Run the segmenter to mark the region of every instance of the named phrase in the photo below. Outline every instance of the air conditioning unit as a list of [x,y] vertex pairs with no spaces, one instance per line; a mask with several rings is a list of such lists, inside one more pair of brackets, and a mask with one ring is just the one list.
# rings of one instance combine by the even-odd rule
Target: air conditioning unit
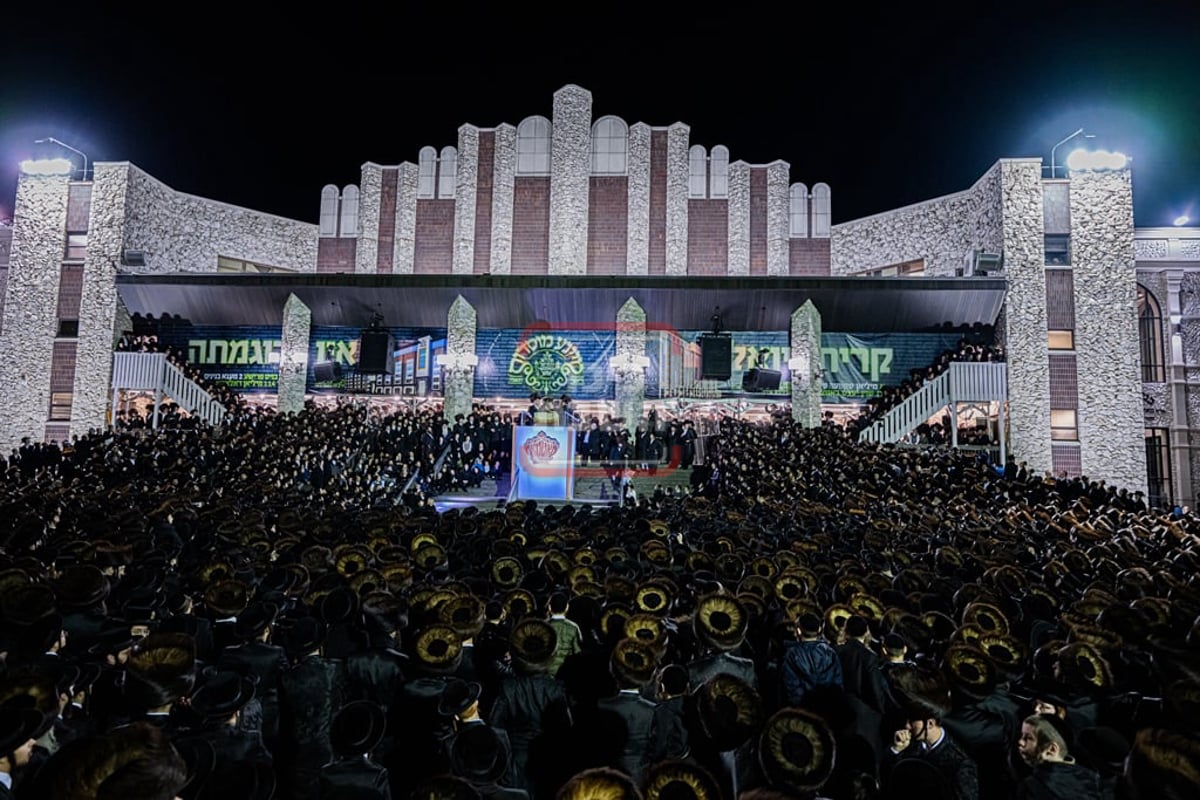
[[963,277],[984,276],[991,274],[1000,274],[1003,270],[1002,254],[979,250],[973,250],[968,252],[962,272]]
[[145,251],[141,250],[126,249],[123,250],[121,262],[123,266],[132,267],[144,267],[146,264],[146,256]]

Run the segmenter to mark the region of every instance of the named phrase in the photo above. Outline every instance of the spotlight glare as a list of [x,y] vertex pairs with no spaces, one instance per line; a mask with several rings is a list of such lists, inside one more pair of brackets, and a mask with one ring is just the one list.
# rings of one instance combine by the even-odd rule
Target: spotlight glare
[[61,175],[71,174],[75,165],[69,160],[61,157],[48,159],[25,159],[19,165],[24,174],[36,176]]
[[1173,222],[1173,226],[1180,227],[1186,225],[1190,220],[1189,215],[1183,214],[1176,217]]

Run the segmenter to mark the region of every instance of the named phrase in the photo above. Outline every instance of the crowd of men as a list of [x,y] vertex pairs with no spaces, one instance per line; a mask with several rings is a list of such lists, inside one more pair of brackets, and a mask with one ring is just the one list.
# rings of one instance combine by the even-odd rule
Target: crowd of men
[[723,419],[705,458],[710,477],[682,496],[649,496],[624,507],[511,503],[499,509],[438,511],[404,494],[405,469],[428,467],[444,447],[493,456],[492,416],[453,420],[345,404],[288,415],[241,408],[224,426],[95,431],[29,466],[17,452],[0,479],[0,799],[501,798],[508,800],[765,800],[769,798],[1194,798],[1200,795],[1200,542],[1194,517],[1147,507],[1140,494],[1083,478],[1055,480],[1023,470],[998,471],[956,451],[858,444],[841,428]]

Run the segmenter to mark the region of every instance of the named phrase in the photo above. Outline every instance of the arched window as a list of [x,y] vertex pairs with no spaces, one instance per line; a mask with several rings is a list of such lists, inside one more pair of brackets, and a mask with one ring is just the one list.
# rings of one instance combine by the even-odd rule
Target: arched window
[[812,193],[812,238],[829,238],[831,234],[831,194],[830,187],[824,183],[819,183],[814,185]]
[[700,145],[693,145],[689,151],[689,198],[696,199],[704,199],[706,195],[707,173],[707,156],[705,148]]
[[613,116],[607,116],[598,120],[592,127],[592,173],[602,175],[623,175],[627,172],[628,129],[623,120]]
[[790,186],[789,197],[789,228],[790,236],[796,238],[808,238],[808,191],[806,185],[802,183],[797,183]]
[[347,185],[342,192],[340,238],[353,238],[357,236],[357,227],[359,203],[359,188],[354,185]]
[[1165,382],[1165,360],[1163,356],[1162,335],[1162,318],[1159,303],[1152,293],[1138,283],[1136,292],[1139,326],[1140,350],[1142,366],[1142,381],[1147,382]]
[[454,198],[455,193],[457,162],[457,152],[455,147],[447,146],[442,149],[438,167],[438,184],[437,197],[444,199]]
[[338,208],[339,193],[337,187],[331,184],[322,188],[321,196],[319,230],[319,237],[333,237],[337,235]]
[[712,149],[710,158],[709,181],[709,198],[728,198],[728,179],[729,151],[725,146],[719,145]]
[[435,184],[437,163],[437,151],[432,147],[428,146],[420,149],[418,168],[418,181],[417,198],[435,198]]
[[546,118],[538,116],[526,118],[517,128],[517,156],[516,175],[550,175],[550,158],[551,124]]

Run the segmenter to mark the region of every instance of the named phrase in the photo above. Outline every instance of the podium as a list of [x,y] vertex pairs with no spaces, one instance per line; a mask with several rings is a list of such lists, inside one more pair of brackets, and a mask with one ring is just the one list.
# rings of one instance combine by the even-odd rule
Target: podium
[[534,424],[514,426],[512,483],[516,488],[516,500],[556,501],[571,500],[573,495],[575,434],[574,428],[555,425]]

